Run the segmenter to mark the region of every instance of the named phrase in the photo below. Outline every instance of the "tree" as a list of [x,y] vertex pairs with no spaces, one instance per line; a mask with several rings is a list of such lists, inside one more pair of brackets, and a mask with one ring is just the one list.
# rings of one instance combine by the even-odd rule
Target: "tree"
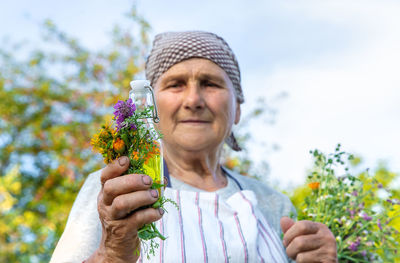
[[150,27],[146,21],[138,15],[133,7],[128,16],[129,22],[125,27],[115,26],[112,33],[110,44],[101,51],[93,51],[81,45],[78,40],[71,37],[64,33],[49,20],[44,23],[43,47],[33,50],[26,50],[23,45],[10,45],[0,50],[0,191],[0,262],[48,262],[56,242],[61,234],[74,199],[86,175],[101,167],[101,157],[93,153],[89,140],[105,120],[111,118],[112,107],[118,100],[128,96],[130,81],[143,70],[144,62],[143,58],[148,48],[148,34]]

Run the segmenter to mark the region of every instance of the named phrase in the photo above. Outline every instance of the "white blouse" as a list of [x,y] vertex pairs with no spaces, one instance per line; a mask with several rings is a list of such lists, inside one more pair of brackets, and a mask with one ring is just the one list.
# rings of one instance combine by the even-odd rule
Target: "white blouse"
[[[227,198],[223,197],[218,192],[201,192],[169,188],[164,191],[165,196],[175,201],[181,209],[177,210],[172,204],[166,203],[167,212],[156,224],[161,233],[168,238],[164,241],[158,240],[159,245],[155,256],[139,258],[141,262],[288,262],[280,236],[279,220],[281,216],[288,215],[294,210],[288,198],[268,187],[256,180],[231,173],[243,188]],[[75,262],[79,263],[88,258],[99,247],[102,229],[97,210],[97,196],[101,188],[100,179],[100,171],[90,175],[81,189],[72,208],[64,231],[51,258],[51,263],[66,262]]]

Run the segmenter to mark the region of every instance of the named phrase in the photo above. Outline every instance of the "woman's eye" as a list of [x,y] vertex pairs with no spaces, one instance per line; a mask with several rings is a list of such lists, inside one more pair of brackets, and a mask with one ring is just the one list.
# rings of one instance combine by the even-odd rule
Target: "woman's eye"
[[214,83],[209,81],[207,81],[203,84],[206,86],[211,87],[216,87],[218,86]]
[[181,86],[179,83],[174,83],[167,85],[167,88],[177,88]]

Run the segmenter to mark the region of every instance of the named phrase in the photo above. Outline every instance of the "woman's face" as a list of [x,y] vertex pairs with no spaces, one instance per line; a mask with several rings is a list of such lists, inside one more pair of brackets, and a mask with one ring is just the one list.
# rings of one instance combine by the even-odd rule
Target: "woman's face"
[[232,125],[238,123],[240,118],[240,106],[236,101],[232,83],[225,71],[217,65],[209,60],[197,58],[187,60],[183,61],[173,66],[160,77],[155,85],[155,94],[160,116],[159,128],[163,135],[163,142],[169,146],[193,152],[205,150],[211,151],[216,149],[223,144],[225,138],[230,134]]

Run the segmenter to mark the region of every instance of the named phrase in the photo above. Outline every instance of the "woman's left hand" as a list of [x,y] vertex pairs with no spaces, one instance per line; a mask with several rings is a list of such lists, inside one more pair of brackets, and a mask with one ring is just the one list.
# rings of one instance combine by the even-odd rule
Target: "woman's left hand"
[[337,257],[337,253],[336,240],[334,236],[327,226],[321,223],[304,220],[302,221],[295,222],[291,219],[287,217],[282,217],[280,221],[281,227],[284,234],[283,243],[286,248],[287,255],[298,263],[305,262],[313,262],[334,263],[338,262]]

